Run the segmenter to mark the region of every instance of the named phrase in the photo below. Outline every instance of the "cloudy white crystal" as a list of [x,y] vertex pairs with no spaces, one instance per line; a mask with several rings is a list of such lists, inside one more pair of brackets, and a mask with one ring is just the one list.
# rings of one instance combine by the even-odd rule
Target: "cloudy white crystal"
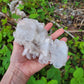
[[61,68],[64,64],[65,66],[65,64],[67,60],[67,56],[68,48],[64,41],[61,41],[57,39],[53,42],[53,44],[50,49],[51,55],[51,59],[50,63],[52,64],[57,68]]
[[27,59],[36,59],[34,58],[38,57],[38,61],[43,64],[45,63],[46,64],[49,62],[55,66],[53,67],[60,68],[66,64],[67,60],[68,47],[67,46],[65,42],[64,41],[60,41],[57,39],[54,41],[52,40],[50,36],[48,36],[48,34],[46,30],[44,28],[45,24],[44,26],[44,23],[39,23],[37,20],[25,18],[19,22],[18,23],[16,29],[15,33],[14,31],[15,42],[19,43],[19,44],[24,46],[24,50],[22,54],[22,55],[27,57]]
[[22,5],[23,4],[22,1],[18,0],[14,0],[9,4],[8,4],[10,8],[10,10],[12,14],[16,13],[16,15],[20,15],[21,17],[25,17],[26,15],[23,10],[22,12],[20,9],[18,9],[20,3]]

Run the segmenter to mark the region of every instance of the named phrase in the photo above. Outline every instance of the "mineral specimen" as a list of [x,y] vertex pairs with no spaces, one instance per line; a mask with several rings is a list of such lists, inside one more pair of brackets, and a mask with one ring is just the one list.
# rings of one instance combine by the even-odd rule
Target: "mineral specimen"
[[68,47],[67,46],[65,42],[63,41],[61,41],[57,39],[54,41],[52,40],[50,36],[48,36],[48,34],[46,30],[44,28],[45,24],[44,26],[44,23],[41,23],[36,20],[32,19],[24,18],[23,20],[19,21],[17,25],[16,30],[14,33],[15,42],[19,43],[19,44],[24,46],[24,50],[22,54],[22,55],[28,57],[26,58],[30,60],[33,59],[34,59],[38,57],[38,61],[43,64],[45,63],[46,64],[49,62],[55,66],[53,67],[60,68],[66,64],[67,60]]
[[18,8],[20,4],[22,5],[23,4],[22,1],[18,0],[14,0],[9,4],[8,4],[10,8],[11,13],[14,14],[15,12],[16,15],[20,15],[21,17],[25,17],[27,15],[23,12],[25,11],[22,11],[19,9]]

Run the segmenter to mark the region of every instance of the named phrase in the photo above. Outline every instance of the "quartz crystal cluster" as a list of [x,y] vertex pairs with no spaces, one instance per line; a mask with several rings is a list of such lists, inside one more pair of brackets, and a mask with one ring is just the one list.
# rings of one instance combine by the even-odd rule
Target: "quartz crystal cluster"
[[23,20],[19,21],[17,25],[16,30],[13,34],[15,39],[15,42],[19,43],[19,44],[24,46],[24,50],[22,54],[22,55],[28,57],[26,58],[30,60],[33,59],[38,58],[38,61],[43,64],[47,64],[49,62],[55,66],[53,67],[60,68],[66,64],[67,60],[68,47],[67,46],[65,42],[63,41],[61,41],[57,39],[54,41],[52,40],[50,36],[48,36],[48,34],[46,30],[44,28],[45,24],[44,26],[44,23],[41,23],[36,20],[32,19],[24,18]]
[[20,4],[22,5],[23,4],[22,1],[18,0],[14,0],[9,4],[8,4],[10,8],[11,13],[14,14],[15,12],[16,15],[20,15],[22,17],[26,17],[26,13],[25,15],[24,11],[22,11],[19,9],[18,8]]

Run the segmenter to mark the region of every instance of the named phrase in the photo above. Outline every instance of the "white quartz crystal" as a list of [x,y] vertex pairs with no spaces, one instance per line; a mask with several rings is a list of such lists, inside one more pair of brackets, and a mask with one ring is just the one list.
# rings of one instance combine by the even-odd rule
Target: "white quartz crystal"
[[65,64],[67,60],[67,56],[68,48],[65,42],[63,41],[59,41],[61,40],[56,39],[51,46],[50,50],[51,54],[51,58],[50,63],[54,65],[56,68],[61,68],[64,64],[65,66]]
[[54,41],[52,40],[50,36],[48,36],[48,34],[46,30],[44,28],[45,24],[44,26],[44,23],[39,23],[37,20],[25,18],[23,20],[19,21],[17,25],[16,30],[14,33],[15,42],[19,43],[19,44],[24,46],[24,50],[22,54],[22,55],[28,57],[26,58],[30,60],[33,59],[34,59],[38,57],[38,61],[43,64],[47,64],[49,62],[55,66],[53,67],[60,68],[66,64],[67,60],[68,47],[67,46],[65,42],[63,41],[61,41],[57,39]]
[[21,17],[25,17],[26,15],[23,10],[22,12],[20,9],[18,9],[20,3],[22,5],[23,4],[22,1],[18,0],[14,0],[9,4],[8,4],[10,8],[10,10],[12,14],[16,13],[16,15],[20,15]]

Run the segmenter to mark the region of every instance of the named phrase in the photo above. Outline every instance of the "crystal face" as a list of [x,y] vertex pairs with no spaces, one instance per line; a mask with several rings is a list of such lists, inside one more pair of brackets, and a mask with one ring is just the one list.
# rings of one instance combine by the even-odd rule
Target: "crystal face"
[[50,36],[48,36],[48,34],[46,30],[44,28],[45,24],[44,26],[44,23],[41,23],[36,20],[32,19],[24,18],[23,20],[19,21],[17,25],[16,30],[13,34],[15,39],[14,41],[24,46],[24,50],[22,54],[22,55],[28,57],[26,58],[30,60],[32,59],[36,59],[34,58],[38,57],[38,61],[43,64],[47,64],[49,62],[55,66],[53,67],[60,68],[66,64],[67,60],[68,47],[67,46],[65,42],[63,41],[61,41],[57,39],[54,41],[52,40]]

